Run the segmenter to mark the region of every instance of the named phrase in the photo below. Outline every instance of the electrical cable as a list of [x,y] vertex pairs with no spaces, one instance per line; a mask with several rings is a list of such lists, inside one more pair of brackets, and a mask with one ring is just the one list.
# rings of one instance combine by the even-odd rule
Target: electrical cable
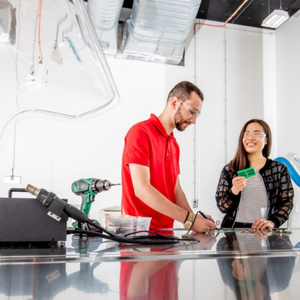
[[244,4],[249,1],[248,0],[244,0],[244,1],[237,9],[224,23],[225,24],[220,25],[216,25],[201,23],[195,23],[194,26],[194,34],[196,34],[196,26],[199,25],[215,27],[221,27],[221,28],[226,26],[226,25],[236,14],[244,5]]
[[[77,229],[67,231],[68,234],[74,233],[78,233],[93,236],[97,236],[115,241],[123,243],[127,243],[150,244],[162,244],[177,243],[181,241],[190,241],[199,242],[199,240],[194,238],[188,237],[181,238],[162,235],[158,233],[151,231],[137,231],[128,233],[123,236],[120,236],[109,231],[98,224],[93,222],[93,221],[89,219],[85,222],[89,225],[91,225],[96,228],[102,232],[98,232],[93,230],[87,230],[76,228]],[[153,235],[141,235],[128,238],[128,236],[133,235],[139,234],[141,233],[147,233]],[[106,234],[101,233],[105,232]]]
[[89,218],[86,222],[86,224],[90,225],[94,227],[95,227],[101,231],[105,232],[106,233],[110,236],[113,237],[117,237],[117,235],[109,231],[105,228],[98,224],[94,222],[90,219]]
[[[39,13],[39,8],[40,4],[39,4],[36,15],[36,19],[34,31],[33,45],[31,46],[33,46],[32,53],[32,59],[30,68],[30,72],[29,72],[32,76],[34,73],[34,71],[35,67],[34,69],[35,62],[34,64],[35,49],[37,34],[38,36],[37,32]],[[19,6],[19,11],[21,11],[21,9]]]
[[43,56],[41,46],[41,40],[40,36],[41,24],[41,18],[42,4],[42,0],[40,0],[39,3],[38,20],[38,40],[39,52],[40,56],[39,63],[43,63]]
[[[17,126],[17,122],[16,120],[14,125],[13,132],[13,140],[12,159],[11,178],[13,181],[14,177],[15,164],[16,158],[15,160],[16,154],[16,143],[17,137],[16,130],[17,132],[16,124]],[[15,71],[17,86],[16,85],[16,90],[19,91],[20,79],[19,81],[18,70],[18,60],[19,54],[17,50],[16,54],[15,65]],[[20,22],[17,22],[17,30],[16,41],[16,45],[17,49],[19,47],[20,37]],[[20,0],[19,0],[18,5],[18,18],[20,21]],[[19,107],[18,101],[19,95],[20,94],[17,94],[16,97],[16,105],[18,109]]]
[[159,236],[167,238],[175,239],[179,239],[178,238],[170,236],[165,236],[158,233],[152,231],[142,230],[141,231],[133,232],[128,233],[124,235],[126,237],[130,235],[133,235],[137,233],[148,233]]
[[[85,33],[81,38],[85,45],[85,51],[93,62],[95,61],[97,66],[99,62],[101,68],[102,66],[103,77],[107,82],[109,88],[104,104],[100,104],[96,107],[83,112],[70,114],[46,109],[34,108],[19,110],[11,116],[9,118],[0,129],[0,147],[3,146],[2,140],[4,139],[7,130],[11,124],[11,122],[17,118],[24,118],[28,115],[46,116],[53,118],[56,120],[75,121],[84,120],[98,114],[103,113],[113,108],[120,100],[120,96],[105,56],[102,50],[100,43],[94,30],[87,11],[84,2],[80,0],[72,0],[71,2],[76,15],[76,24],[80,26],[80,30]],[[42,5],[42,0],[41,0],[38,8],[35,31],[39,31],[40,33],[41,20],[39,14],[41,15]],[[36,41],[37,32],[35,32],[32,57],[32,65],[28,73],[32,75],[35,69],[34,64],[34,49]],[[42,58],[43,59],[41,48],[40,49],[40,53],[41,57],[38,63],[43,64]],[[39,45],[41,45],[41,40],[39,40]],[[44,9],[46,4],[44,3]],[[26,60],[26,57],[22,58]]]
[[231,24],[233,24],[241,15],[242,14],[243,14],[246,9],[251,5],[254,0],[251,0],[240,12],[237,16],[235,16],[234,20],[232,20]]
[[[73,230],[67,230],[67,234],[77,234],[89,236],[95,236],[100,237],[121,243],[128,244],[128,243],[135,244],[149,245],[160,244],[173,244],[177,243],[181,241],[188,241],[199,242],[199,240],[192,238],[186,238],[182,239],[175,237],[173,237],[173,238],[160,235],[138,236],[131,238],[114,235],[115,236],[109,236],[100,232],[95,231],[91,230],[85,230],[77,228]],[[137,230],[136,234],[140,233]]]
[[[188,234],[191,230],[194,224],[196,219],[197,219],[197,215],[199,214],[203,216],[203,213],[201,211],[197,211],[195,215],[195,217],[189,229],[185,234],[184,236],[187,236]],[[217,227],[215,230],[219,231],[219,230]]]
[[194,224],[198,214],[200,213],[198,211],[195,215],[195,216],[194,220],[193,220],[191,225],[189,229],[185,234],[185,236],[188,235],[188,234],[191,230]]
[[[163,238],[168,239],[182,241],[194,241],[199,242],[199,239],[184,236],[184,238],[180,238],[171,236],[168,236],[162,235],[156,232],[148,231],[145,230],[143,231],[132,232],[125,235],[126,237],[130,235],[143,233],[143,232],[152,234],[156,236],[159,236]],[[140,236],[136,237],[133,238],[139,238]],[[149,236],[143,236],[146,237],[151,237]]]
[[[103,227],[99,224],[88,218],[88,216],[76,207],[59,198],[55,194],[44,189],[39,189],[29,184],[24,190],[34,195],[41,204],[47,207],[48,215],[58,221],[62,220],[67,221],[68,217],[76,220],[79,227],[86,225],[85,228],[76,228],[73,230],[67,230],[67,234],[76,233],[83,235],[97,236],[123,243],[148,244],[156,244],[177,243],[180,241],[195,241],[199,242],[199,240],[188,237],[181,238],[170,236],[166,236],[150,231],[135,231],[122,236],[116,234]],[[130,235],[147,232],[149,235],[142,235],[131,237],[129,237]],[[98,229],[98,231],[90,230],[91,227]]]

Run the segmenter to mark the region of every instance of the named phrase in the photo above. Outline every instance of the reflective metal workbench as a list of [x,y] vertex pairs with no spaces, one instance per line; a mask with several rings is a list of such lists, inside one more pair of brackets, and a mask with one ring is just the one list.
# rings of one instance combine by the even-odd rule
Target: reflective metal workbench
[[[65,245],[46,247],[3,246],[0,250],[0,299],[32,299],[37,300],[48,299],[156,299],[264,299],[299,299],[300,287],[300,265],[299,261],[300,251],[300,230],[282,231],[269,236],[242,230],[193,235],[201,242],[180,243],[154,246],[132,245],[123,245],[98,238],[81,238],[77,236],[68,236]],[[175,230],[174,235],[179,237],[187,232],[182,230]]]

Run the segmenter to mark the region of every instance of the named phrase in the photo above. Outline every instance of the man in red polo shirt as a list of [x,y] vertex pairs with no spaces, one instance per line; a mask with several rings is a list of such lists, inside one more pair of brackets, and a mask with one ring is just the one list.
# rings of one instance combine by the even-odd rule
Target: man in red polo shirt
[[[175,86],[170,92],[167,99],[166,107],[158,117],[152,114],[149,119],[135,124],[128,132],[125,138],[125,142],[122,161],[122,213],[133,216],[152,217],[150,229],[161,228],[173,228],[174,219],[182,223],[186,229],[191,229],[197,232],[204,232],[217,227],[209,215],[210,220],[205,218],[200,215],[195,215],[192,210],[181,187],[179,179],[180,170],[179,163],[179,156],[180,152],[178,144],[173,134],[175,128],[180,131],[184,131],[189,125],[196,123],[196,119],[200,115],[204,97],[199,88],[192,83],[187,81],[182,81]],[[191,223],[196,219],[193,225]]]

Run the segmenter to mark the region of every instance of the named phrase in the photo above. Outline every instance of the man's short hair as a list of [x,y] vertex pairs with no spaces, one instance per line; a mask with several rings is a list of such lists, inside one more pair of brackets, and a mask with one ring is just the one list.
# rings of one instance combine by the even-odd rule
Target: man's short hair
[[173,87],[168,96],[167,101],[173,97],[178,97],[176,98],[183,100],[181,101],[185,101],[189,99],[192,92],[194,92],[199,96],[202,101],[204,101],[204,96],[201,90],[194,84],[188,81],[181,81]]

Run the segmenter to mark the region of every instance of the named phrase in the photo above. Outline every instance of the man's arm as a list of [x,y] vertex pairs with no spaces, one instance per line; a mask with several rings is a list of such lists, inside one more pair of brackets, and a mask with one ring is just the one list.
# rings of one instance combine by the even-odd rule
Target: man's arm
[[179,206],[187,211],[193,212],[187,200],[186,196],[181,187],[180,181],[178,177],[177,179],[175,189],[175,203]]
[[[190,211],[190,207],[185,198],[186,204],[183,208],[175,204],[170,201],[162,194],[155,188],[150,184],[150,171],[148,167],[136,164],[129,164],[130,171],[135,194],[139,198],[147,205],[153,209],[169,217],[182,223],[184,223],[188,211]],[[192,229],[197,232],[204,232],[210,229],[216,228],[216,225],[212,222],[203,218],[203,217],[198,215]],[[184,202],[183,198],[181,198],[180,202]],[[175,193],[180,193],[179,191],[175,191]]]
[[[194,213],[188,202],[184,192],[181,187],[180,181],[178,177],[177,180],[175,190],[175,203],[179,206],[187,211]],[[206,215],[206,216],[214,222],[213,218],[210,215]]]
[[142,165],[134,164],[129,164],[130,171],[133,185],[134,189],[135,195],[140,199],[147,205],[153,209],[165,215],[182,223],[184,222],[186,217],[187,211],[168,200],[168,199],[155,188],[150,184],[150,171],[148,167]]

